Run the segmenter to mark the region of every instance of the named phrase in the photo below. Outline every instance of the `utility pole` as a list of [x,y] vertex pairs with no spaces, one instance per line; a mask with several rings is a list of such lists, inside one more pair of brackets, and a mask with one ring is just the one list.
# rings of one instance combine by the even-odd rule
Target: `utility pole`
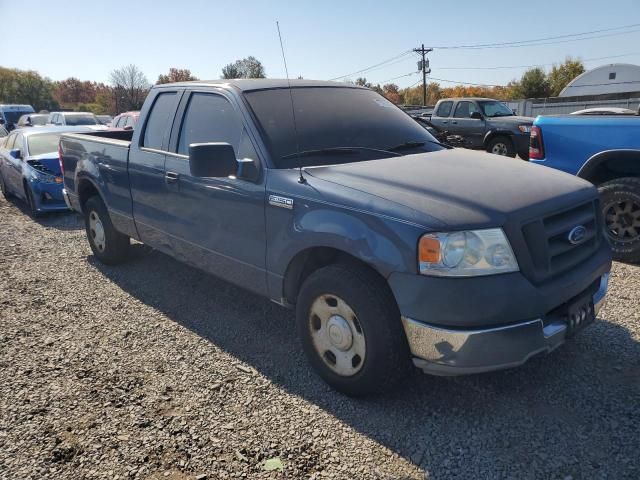
[[431,48],[425,49],[424,44],[419,48],[413,49],[413,51],[422,55],[422,60],[418,64],[419,70],[421,70],[423,74],[423,106],[426,106],[426,75],[431,72],[428,61],[426,58],[426,54],[434,50]]

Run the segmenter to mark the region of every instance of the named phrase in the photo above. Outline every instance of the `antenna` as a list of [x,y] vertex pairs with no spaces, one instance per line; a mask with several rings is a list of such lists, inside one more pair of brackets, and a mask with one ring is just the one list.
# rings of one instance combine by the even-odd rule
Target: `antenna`
[[[287,79],[291,105],[293,122],[294,126],[294,134],[296,145],[296,152],[298,156],[298,161],[300,162],[300,150],[298,138],[297,124],[296,119],[294,101],[293,97],[285,54],[278,20],[276,22],[279,38],[285,69]],[[298,183],[303,184],[308,183],[303,175],[302,166],[299,162],[299,176]]]

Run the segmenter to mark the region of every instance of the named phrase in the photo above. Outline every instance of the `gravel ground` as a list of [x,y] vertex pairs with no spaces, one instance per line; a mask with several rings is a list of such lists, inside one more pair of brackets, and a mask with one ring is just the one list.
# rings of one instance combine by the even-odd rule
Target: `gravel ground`
[[[331,391],[308,368],[295,335],[291,312],[140,245],[135,245],[133,259],[126,265],[106,268],[92,259],[78,215],[62,213],[34,222],[17,202],[0,201],[0,479],[123,479],[314,478],[443,479],[456,478],[573,479],[640,478],[640,267],[616,264],[612,274],[610,296],[599,321],[558,351],[511,371],[457,378],[431,377],[416,373],[396,392],[378,398],[354,400]],[[265,471],[266,460],[280,458],[282,470]]]

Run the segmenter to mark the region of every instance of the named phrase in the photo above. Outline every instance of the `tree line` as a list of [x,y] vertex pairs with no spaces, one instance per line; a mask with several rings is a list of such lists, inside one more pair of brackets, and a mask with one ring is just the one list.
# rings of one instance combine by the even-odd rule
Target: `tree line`
[[[124,111],[140,109],[151,85],[144,73],[135,65],[131,64],[114,70],[109,74],[109,83],[88,81],[72,77],[59,81],[54,81],[31,70],[27,71],[0,67],[0,103],[17,104],[31,104],[37,111],[44,110],[49,111],[63,109],[114,115]],[[538,67],[527,70],[519,80],[513,80],[505,86],[465,86],[443,87],[437,82],[428,82],[427,87],[427,104],[433,105],[441,98],[464,96],[482,96],[504,100],[557,96],[566,85],[585,70],[583,63],[578,59],[567,58],[563,63],[553,66],[549,72]],[[422,85],[402,89],[393,83],[381,85],[368,82],[366,78],[357,78],[353,83],[371,88],[381,94],[394,103],[418,105],[422,103]],[[224,66],[221,73],[221,79],[248,78],[266,78],[266,71],[261,62],[252,55]],[[171,68],[168,72],[157,77],[156,84],[198,80],[189,69]]]
[[[109,83],[89,81],[72,77],[59,81],[54,81],[32,70],[23,70],[0,67],[0,104],[31,104],[36,111],[74,110],[79,111],[89,111],[94,113],[115,115],[124,111],[139,110],[151,86],[146,76],[136,65],[130,64],[114,70],[109,75]],[[222,70],[221,78],[266,78],[266,72],[261,62],[254,57],[250,56],[226,65]],[[171,68],[166,74],[159,75],[156,84],[198,80],[189,69]]]
[[[463,97],[487,97],[505,101],[529,98],[543,98],[556,96],[576,77],[585,71],[582,61],[568,57],[563,63],[553,65],[548,72],[539,67],[531,68],[524,72],[519,80],[515,79],[509,82],[504,86],[473,86],[458,85],[451,87],[443,87],[437,82],[427,82],[427,105],[434,105],[440,98]],[[373,89],[394,103],[410,105],[421,105],[423,100],[422,85],[401,89],[398,85],[391,83],[382,85],[369,83],[366,78],[356,78],[353,83]]]

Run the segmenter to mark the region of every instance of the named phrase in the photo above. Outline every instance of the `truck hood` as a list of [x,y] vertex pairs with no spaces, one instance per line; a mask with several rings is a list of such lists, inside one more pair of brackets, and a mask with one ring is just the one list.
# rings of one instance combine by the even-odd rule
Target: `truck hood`
[[516,125],[529,124],[533,124],[535,119],[530,117],[520,116],[506,116],[502,117],[487,117],[487,121],[493,124]]
[[[428,153],[338,165],[308,168],[304,171],[311,176],[386,200],[384,214],[423,225],[436,227],[440,223],[456,228],[502,226],[508,220],[524,221],[584,201],[596,198],[596,190],[590,183],[553,169],[510,158],[462,149],[452,149]],[[376,204],[376,210],[380,210],[380,202],[371,200],[370,205]],[[351,196],[348,192],[344,192],[347,198]]]

